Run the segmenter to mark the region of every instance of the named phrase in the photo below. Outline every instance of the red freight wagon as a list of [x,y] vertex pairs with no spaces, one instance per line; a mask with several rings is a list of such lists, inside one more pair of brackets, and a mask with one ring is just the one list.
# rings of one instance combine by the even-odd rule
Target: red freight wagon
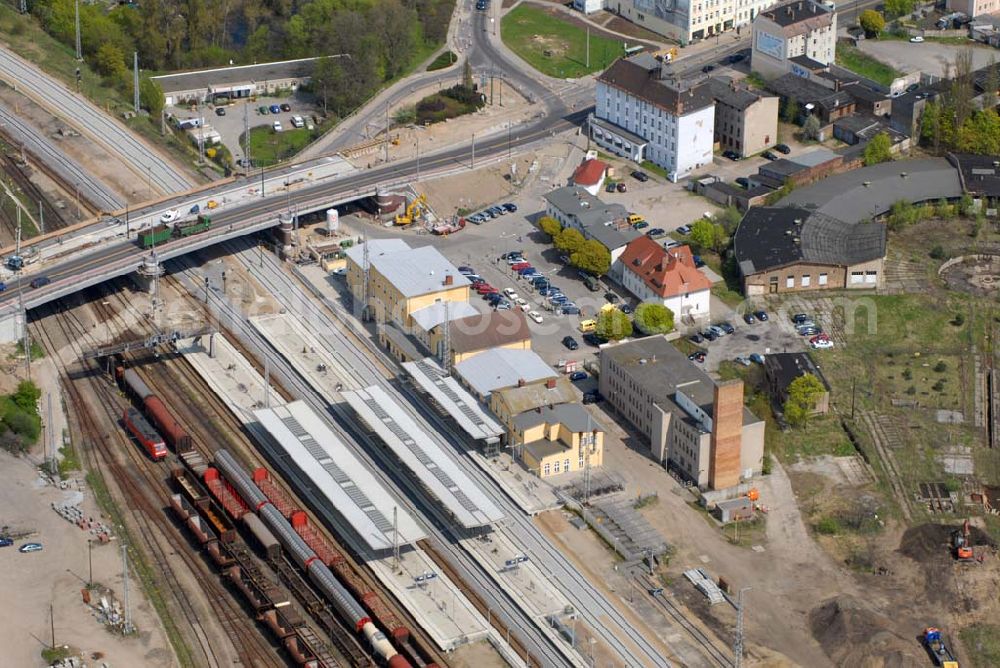
[[163,439],[160,435],[138,411],[132,408],[127,408],[123,415],[123,422],[127,429],[154,460],[161,460],[167,456],[167,450]]

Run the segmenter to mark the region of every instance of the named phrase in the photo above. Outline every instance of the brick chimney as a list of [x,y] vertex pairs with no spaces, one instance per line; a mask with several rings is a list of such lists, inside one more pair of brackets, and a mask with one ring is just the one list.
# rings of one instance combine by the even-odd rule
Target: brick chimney
[[556,379],[552,378],[551,378],[546,381],[546,388],[549,389],[555,389],[556,387]]
[[526,383],[525,379],[521,378],[519,378],[517,382],[517,387],[524,387]]
[[713,414],[713,427],[711,437],[709,472],[709,486],[713,489],[723,489],[736,486],[740,481],[743,416],[743,382],[738,379],[717,384],[714,389]]
[[446,274],[443,281],[443,285],[448,286],[453,285],[453,275],[449,274]]

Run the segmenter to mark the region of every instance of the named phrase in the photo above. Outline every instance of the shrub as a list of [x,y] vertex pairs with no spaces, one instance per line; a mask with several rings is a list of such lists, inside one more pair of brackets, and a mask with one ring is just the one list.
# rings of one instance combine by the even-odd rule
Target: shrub
[[947,253],[941,245],[936,245],[930,251],[929,255],[932,259],[939,260],[943,260],[947,259]]
[[912,385],[907,388],[905,392],[906,394],[911,396],[916,394],[916,390],[915,386]]
[[907,368],[903,370],[902,376],[903,378],[908,381],[912,379],[912,373],[911,369]]
[[965,324],[965,319],[963,314],[959,313],[951,320],[951,324],[956,327],[960,327]]
[[932,390],[941,393],[944,389],[945,385],[945,381],[943,379],[939,379],[932,387]]
[[938,373],[944,373],[947,369],[947,364],[942,360],[937,362],[937,363],[933,368],[934,371]]
[[819,533],[825,535],[837,535],[840,531],[840,522],[834,517],[823,517],[815,524],[815,530]]

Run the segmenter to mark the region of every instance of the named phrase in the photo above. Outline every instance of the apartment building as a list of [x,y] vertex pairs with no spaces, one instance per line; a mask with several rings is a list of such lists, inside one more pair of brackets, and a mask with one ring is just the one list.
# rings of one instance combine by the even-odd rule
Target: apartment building
[[715,104],[708,85],[702,82],[692,84],[668,77],[664,64],[651,55],[644,53],[633,57],[619,59],[598,78],[596,89],[596,106],[589,125],[591,140],[606,150],[639,163],[647,160],[666,170],[671,181],[676,181],[711,163],[714,138]]
[[734,82],[713,78],[708,82],[715,102],[715,119],[714,123],[715,139],[722,151],[730,150],[745,158],[770,148],[777,143],[777,126],[779,111],[779,97],[762,95]]
[[684,44],[711,37],[750,24],[758,14],[772,4],[772,0],[605,0],[605,8],[634,23],[660,34],[677,40]]
[[744,407],[742,380],[717,382],[693,363],[662,335],[603,347],[600,356],[600,392],[619,415],[630,423],[650,441],[650,457],[677,472],[703,489],[721,490],[731,488],[758,474],[762,470],[765,423]]
[[794,0],[771,8],[757,15],[753,21],[752,34],[751,68],[769,79],[794,71],[797,65],[805,71],[828,65],[834,61],[835,53],[837,24],[836,13],[831,7],[811,0]]

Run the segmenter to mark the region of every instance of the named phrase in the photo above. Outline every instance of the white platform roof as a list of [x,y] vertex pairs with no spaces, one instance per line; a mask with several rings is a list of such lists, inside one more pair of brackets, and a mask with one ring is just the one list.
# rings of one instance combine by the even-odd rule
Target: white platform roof
[[498,439],[504,432],[504,428],[481,406],[477,400],[452,377],[445,374],[440,365],[432,358],[426,358],[418,361],[402,363],[404,368],[426,393],[442,406],[463,430],[475,439],[490,441]]
[[404,465],[411,469],[423,484],[465,528],[470,528],[491,524],[502,519],[505,515],[484,492],[434,440],[416,424],[404,410],[381,387],[371,386],[363,390],[349,391],[341,393],[357,414],[389,446]]
[[481,314],[473,305],[467,302],[459,301],[440,302],[439,301],[415,311],[410,314],[413,319],[426,333],[447,320],[456,320]]
[[288,454],[294,462],[351,525],[357,534],[374,550],[392,549],[394,537],[393,510],[397,509],[398,540],[401,545],[415,542],[426,537],[424,532],[399,502],[386,490],[365,465],[360,462],[312,409],[302,401],[296,401],[283,406],[254,411],[254,416]]

